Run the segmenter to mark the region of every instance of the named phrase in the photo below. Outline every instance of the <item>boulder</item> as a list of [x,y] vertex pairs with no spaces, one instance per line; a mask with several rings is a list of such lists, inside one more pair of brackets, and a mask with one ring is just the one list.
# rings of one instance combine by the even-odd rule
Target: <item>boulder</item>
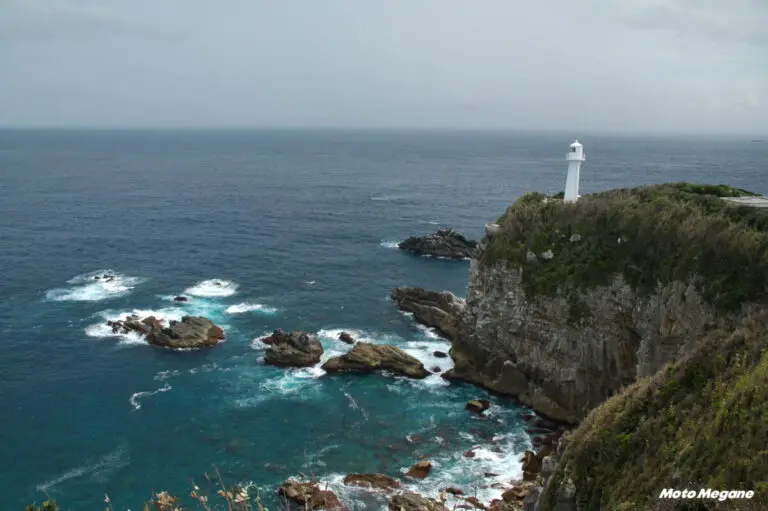
[[441,229],[434,233],[418,237],[410,237],[397,245],[402,250],[410,252],[416,255],[446,258],[451,259],[468,259],[473,257],[478,242],[469,239],[451,229]]
[[369,488],[384,489],[388,490],[398,488],[400,487],[400,482],[393,478],[383,474],[377,473],[371,473],[367,474],[350,474],[345,477],[343,481],[345,485],[352,486],[357,486]]
[[447,487],[440,490],[443,492],[454,495],[455,496],[460,496],[465,495],[463,491],[457,488],[453,487]]
[[465,405],[465,409],[475,413],[481,414],[491,407],[491,403],[488,399],[475,399],[470,401]]
[[365,374],[382,370],[389,370],[396,374],[413,378],[422,379],[431,374],[419,360],[409,355],[400,349],[389,345],[379,345],[362,342],[357,342],[349,352],[341,356],[331,358],[323,364],[322,368],[329,373],[346,373]]
[[326,490],[321,490],[319,486],[315,483],[307,482],[300,482],[293,480],[288,480],[279,487],[278,493],[287,499],[301,506],[302,509],[309,510],[341,510],[344,508],[338,498],[333,492]]
[[431,471],[432,466],[431,462],[425,460],[416,463],[407,471],[406,475],[415,479],[424,479],[428,476]]
[[268,346],[264,358],[265,363],[279,367],[306,367],[313,366],[319,362],[323,353],[322,346],[315,336],[299,331],[287,332],[283,330],[275,330],[272,335],[260,340]]
[[147,336],[147,341],[152,345],[177,349],[200,348],[216,345],[225,337],[222,329],[206,318],[194,316],[184,316],[180,322],[171,321],[168,328],[160,328],[161,324],[155,317],[146,318],[142,323],[150,325],[151,332]]
[[176,296],[174,299],[175,302],[188,302],[188,298],[183,296]]
[[522,465],[523,475],[523,481],[534,481],[541,470],[541,462],[534,452],[526,450],[524,454]]
[[447,358],[448,356],[448,354],[444,352],[440,351],[434,351],[432,355],[438,358]]
[[402,494],[393,496],[389,503],[388,508],[389,511],[449,511],[442,503],[432,499],[428,499],[412,492],[408,492]]
[[465,312],[466,305],[464,300],[447,291],[438,292],[426,290],[422,288],[399,287],[392,290],[391,297],[399,309],[413,314],[415,320],[424,325],[435,329],[439,333],[450,340],[457,340],[462,328],[462,318]]
[[478,498],[474,496],[471,496],[464,499],[465,501],[466,502],[472,506],[472,508],[477,509],[486,510],[489,508],[488,507],[481,503]]
[[345,332],[341,332],[338,338],[341,341],[348,344],[355,344],[355,340],[349,333]]

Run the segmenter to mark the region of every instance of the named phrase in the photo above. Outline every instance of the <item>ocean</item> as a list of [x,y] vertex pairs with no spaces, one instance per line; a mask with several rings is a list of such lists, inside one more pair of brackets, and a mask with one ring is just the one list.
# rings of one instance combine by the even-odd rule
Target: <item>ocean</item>
[[[398,240],[449,226],[475,238],[525,191],[559,192],[564,188],[567,165],[564,157],[575,134],[394,131],[2,131],[0,137],[0,337],[4,349],[0,361],[0,492],[3,509],[22,509],[24,504],[54,496],[66,510],[102,509],[106,492],[116,509],[139,509],[154,489],[184,495],[216,468],[227,482],[254,485],[273,508],[275,487],[291,476],[313,477],[328,484],[353,509],[382,509],[382,496],[343,487],[341,479],[350,472],[382,472],[397,476],[423,456],[434,462],[433,473],[424,481],[407,485],[431,497],[443,486],[457,486],[487,502],[502,492],[492,484],[521,476],[519,456],[532,445],[518,404],[467,385],[448,384],[437,374],[418,381],[384,375],[326,376],[320,368],[281,369],[264,365],[260,338],[277,328],[317,333],[329,357],[350,349],[335,338],[343,330],[364,341],[395,344],[441,372],[451,367],[450,359],[434,357],[434,350],[448,351],[450,344],[397,310],[388,297],[392,287],[404,285],[466,293],[468,262],[418,258],[396,250]],[[768,194],[768,145],[742,140],[582,135],[588,160],[581,171],[581,193],[626,186],[674,181],[724,183]],[[204,315],[225,328],[226,342],[205,351],[175,352],[153,348],[134,336],[113,336],[104,321],[134,311],[172,319],[187,314]],[[466,400],[486,396],[495,403],[486,421],[464,411]],[[92,278],[109,271],[118,278],[105,284]],[[191,298],[184,305],[171,301],[179,293]],[[479,445],[475,458],[465,458],[463,452]]]

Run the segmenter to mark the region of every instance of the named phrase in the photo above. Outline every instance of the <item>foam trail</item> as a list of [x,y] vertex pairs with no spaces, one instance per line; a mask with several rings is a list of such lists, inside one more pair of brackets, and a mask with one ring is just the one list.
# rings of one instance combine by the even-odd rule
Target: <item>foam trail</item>
[[230,281],[218,279],[212,279],[199,282],[193,286],[184,290],[184,294],[200,297],[224,297],[234,295],[237,291],[238,285],[235,283]]
[[126,295],[137,285],[143,281],[139,278],[126,276],[111,270],[101,270],[77,276],[66,282],[72,286],[65,288],[50,289],[46,293],[46,299],[52,301],[99,301],[118,297]]
[[394,249],[398,249],[399,247],[399,241],[386,241],[386,240],[380,242],[380,246],[385,248]]
[[163,387],[160,388],[153,391],[149,391],[139,392],[132,394],[129,400],[130,403],[135,410],[139,410],[141,408],[141,404],[139,403],[139,399],[144,396],[149,396],[164,392],[170,391],[172,389],[171,385],[166,382]]
[[99,461],[95,463],[90,463],[83,466],[74,468],[55,478],[36,485],[37,492],[45,492],[69,480],[89,476],[99,482],[106,482],[111,474],[117,470],[128,465],[130,461],[130,457],[127,444],[122,443],[114,450],[100,457]]
[[261,304],[255,303],[242,303],[230,306],[225,310],[225,313],[230,314],[240,314],[248,312],[255,311],[260,312],[264,314],[274,314],[278,312],[277,308],[272,307]]

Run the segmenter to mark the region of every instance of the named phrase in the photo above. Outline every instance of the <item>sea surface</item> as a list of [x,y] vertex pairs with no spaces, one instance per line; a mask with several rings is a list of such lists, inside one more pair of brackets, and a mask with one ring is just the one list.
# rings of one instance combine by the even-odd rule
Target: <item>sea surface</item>
[[[386,375],[326,377],[320,367],[296,370],[264,366],[260,338],[277,328],[300,329],[319,335],[329,357],[350,349],[335,338],[342,329],[363,341],[395,344],[441,372],[451,367],[450,359],[434,357],[433,350],[447,351],[450,344],[397,310],[388,297],[392,287],[403,285],[449,290],[465,296],[468,263],[413,257],[394,247],[406,237],[449,226],[478,239],[484,227],[525,191],[559,192],[565,186],[565,155],[575,134],[349,131],[2,131],[0,135],[0,492],[5,510],[21,509],[25,503],[53,496],[68,510],[102,509],[106,492],[117,509],[138,509],[154,489],[183,494],[217,468],[227,482],[254,485],[272,506],[276,486],[290,476],[306,475],[328,483],[353,509],[382,509],[382,497],[344,488],[339,480],[349,472],[382,472],[397,476],[424,455],[435,464],[432,476],[410,487],[434,497],[440,487],[452,484],[489,501],[502,491],[488,486],[520,476],[519,455],[532,445],[516,403],[494,396],[489,420],[482,420],[465,412],[463,403],[486,392],[468,385],[449,385],[436,374],[420,382]],[[583,135],[587,159],[581,174],[582,193],[631,185],[677,181],[725,183],[768,194],[768,145],[738,140]],[[203,315],[225,327],[225,343],[204,351],[174,352],[153,348],[134,336],[113,336],[104,321],[134,312],[172,319],[187,314]],[[107,272],[118,277],[108,284],[93,278]],[[179,293],[191,298],[185,305],[171,301]],[[471,460],[462,453],[481,445]]]

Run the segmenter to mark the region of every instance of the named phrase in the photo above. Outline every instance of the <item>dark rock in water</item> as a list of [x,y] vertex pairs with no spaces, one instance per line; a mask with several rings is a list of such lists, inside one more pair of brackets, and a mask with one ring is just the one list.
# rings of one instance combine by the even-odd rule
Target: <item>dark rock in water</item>
[[409,492],[393,496],[388,505],[388,511],[448,511],[448,509],[441,503],[433,499],[428,499],[412,492]]
[[411,237],[397,245],[402,250],[410,252],[420,256],[426,256],[439,257],[451,259],[467,259],[472,257],[477,246],[477,242],[469,239],[458,233],[450,229],[441,229],[434,233],[419,237]]
[[422,288],[399,287],[392,290],[391,297],[400,310],[413,313],[415,320],[424,325],[434,328],[442,335],[451,340],[457,339],[461,330],[462,320],[465,310],[465,301],[451,293],[447,291],[438,292],[426,290]]
[[147,318],[141,322],[149,326],[151,331],[147,336],[147,341],[152,345],[177,349],[182,348],[201,348],[216,345],[225,337],[223,330],[205,317],[185,316],[180,322],[173,322],[168,328],[159,328],[163,325],[154,317]]
[[306,367],[313,366],[319,362],[323,352],[322,346],[315,336],[299,331],[287,332],[283,330],[275,330],[272,335],[260,340],[269,346],[266,351],[264,359],[265,363],[280,367]]
[[392,489],[400,487],[400,482],[389,476],[378,473],[373,473],[371,474],[350,474],[345,477],[343,481],[345,485],[381,489]]
[[476,454],[475,454],[474,450],[478,448],[478,446],[475,446],[465,452],[464,452],[463,456],[467,458],[474,458]]
[[464,499],[469,504],[475,509],[487,510],[488,508],[477,499],[477,497],[471,496]]
[[349,333],[345,332],[341,332],[339,336],[339,340],[348,344],[355,344],[355,340]]
[[455,496],[459,496],[464,495],[463,491],[457,488],[453,487],[447,487],[440,490],[443,492],[451,494]]
[[388,370],[400,375],[420,379],[424,378],[430,374],[419,360],[409,355],[400,349],[389,345],[377,345],[358,341],[349,352],[343,355],[329,359],[322,367],[327,373],[351,373],[364,374],[382,370]]
[[186,316],[180,321],[170,321],[168,328],[159,320],[152,315],[139,321],[138,315],[131,315],[122,320],[107,321],[107,325],[111,327],[112,332],[116,334],[125,334],[134,332],[145,337],[148,343],[153,345],[170,348],[179,349],[201,348],[215,345],[225,337],[223,330],[208,319],[201,317]]
[[431,472],[432,466],[431,462],[424,460],[426,461],[421,461],[415,464],[407,471],[406,475],[413,478],[418,479],[425,479],[429,474]]
[[326,490],[321,490],[319,486],[315,483],[307,482],[302,483],[294,480],[290,480],[283,483],[278,489],[278,493],[287,499],[301,506],[301,509],[310,510],[342,510],[344,509],[339,499],[333,492]]
[[434,373],[439,373],[443,370],[438,366],[435,366],[431,368],[431,371]]
[[176,296],[174,299],[174,301],[179,302],[187,302],[188,300],[188,298],[183,296]]
[[465,405],[465,409],[475,413],[481,414],[491,407],[491,403],[488,399],[475,399],[470,401]]
[[490,472],[485,472],[484,475],[484,477],[488,478],[497,477],[501,474]]
[[438,358],[447,358],[448,356],[448,354],[444,352],[440,351],[434,351],[432,355]]

